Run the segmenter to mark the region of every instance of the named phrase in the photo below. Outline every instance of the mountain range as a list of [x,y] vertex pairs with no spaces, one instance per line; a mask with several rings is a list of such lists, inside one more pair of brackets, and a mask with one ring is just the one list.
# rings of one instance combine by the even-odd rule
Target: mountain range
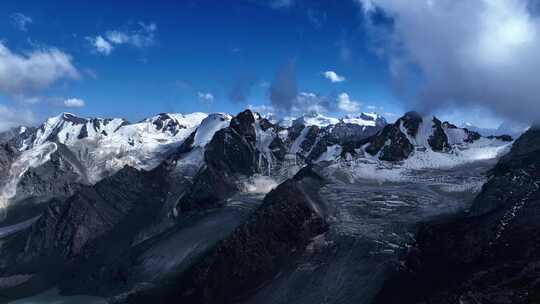
[[[444,300],[499,297],[497,267],[510,262],[509,250],[515,251],[516,262],[501,270],[519,286],[504,284],[509,303],[517,299],[532,299],[536,282],[522,272],[537,274],[536,262],[540,256],[532,240],[526,238],[536,231],[534,203],[538,202],[538,130],[532,127],[515,141],[510,135],[484,136],[475,131],[411,111],[391,124],[375,113],[362,113],[338,119],[315,114],[280,121],[246,110],[233,116],[225,113],[159,114],[133,124],[123,119],[82,118],[65,112],[36,127],[21,127],[0,134],[0,180],[2,219],[0,223],[0,293],[8,300],[41,295],[54,287],[64,296],[90,295],[111,303],[147,303],[151,301],[193,303],[312,303],[324,298],[330,303],[410,302],[451,303]],[[489,278],[485,286],[475,284],[478,277]]]

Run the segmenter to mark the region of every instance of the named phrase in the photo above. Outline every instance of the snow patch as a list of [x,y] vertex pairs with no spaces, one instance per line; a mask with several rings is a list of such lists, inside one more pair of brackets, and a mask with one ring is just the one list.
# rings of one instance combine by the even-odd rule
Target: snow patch
[[329,161],[336,161],[340,158],[342,150],[342,148],[340,145],[336,144],[336,145],[329,146],[325,152],[318,158],[316,162]]
[[278,184],[274,179],[268,176],[257,175],[248,179],[248,181],[244,182],[243,185],[244,192],[251,193],[256,193],[265,194],[269,192],[275,188]]
[[217,113],[215,114],[211,114],[204,118],[197,129],[194,140],[193,146],[199,147],[203,147],[207,145],[211,140],[216,132],[220,130],[229,126],[232,117],[227,114]]
[[8,173],[8,181],[0,191],[0,217],[6,217],[5,209],[9,206],[9,200],[15,196],[16,194],[17,185],[26,172],[31,168],[39,167],[50,160],[50,156],[57,150],[57,143],[49,142],[44,144],[23,152],[15,161],[11,166]]

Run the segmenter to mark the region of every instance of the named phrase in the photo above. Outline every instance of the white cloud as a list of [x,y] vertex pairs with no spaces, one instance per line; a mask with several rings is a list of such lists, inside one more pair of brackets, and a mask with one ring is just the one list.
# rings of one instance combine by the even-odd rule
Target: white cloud
[[93,45],[97,52],[108,55],[113,51],[115,45],[130,45],[134,47],[141,48],[149,47],[155,44],[155,33],[157,30],[157,25],[154,23],[147,24],[139,21],[136,28],[124,30],[111,30],[102,35],[98,35],[94,37],[86,37]]
[[[540,72],[540,16],[532,11],[532,0],[488,0],[466,1],[444,0],[428,1],[372,0],[359,0],[369,17],[377,6],[388,16],[393,19],[393,26],[384,34],[384,29],[374,24],[367,24],[373,30],[377,41],[383,41],[382,46],[388,59],[394,82],[401,88],[420,87],[414,92],[403,92],[409,95],[417,96],[419,110],[429,112],[440,109],[460,107],[466,109],[475,106],[481,106],[501,115],[518,120],[540,120],[540,88],[538,82]],[[418,87],[418,79],[423,80]]]
[[11,20],[14,26],[18,29],[22,31],[27,31],[27,25],[33,22],[32,18],[21,13],[14,13],[10,15]]
[[339,93],[337,100],[338,104],[337,104],[339,109],[346,112],[358,112],[362,103],[355,101],[351,100],[349,95],[346,93],[341,93],[340,95]]
[[346,80],[345,77],[338,75],[336,72],[332,71],[327,71],[323,73],[324,77],[328,79],[333,83],[337,83],[342,82]]
[[209,104],[213,103],[214,99],[214,95],[208,92],[198,92],[197,95],[200,102],[207,104]]
[[113,30],[115,31],[108,31],[106,34],[106,38],[112,43],[116,44],[120,44],[127,43],[128,42],[130,38],[126,33],[119,31]]
[[91,42],[92,45],[98,53],[100,53],[104,55],[108,55],[112,52],[113,48],[112,44],[110,43],[101,36],[98,36],[94,37],[87,37],[86,39]]
[[32,125],[36,123],[36,119],[34,114],[29,110],[19,110],[9,107],[0,104],[0,132],[8,130],[8,129],[23,125]]
[[79,79],[80,75],[77,69],[73,66],[71,56],[55,48],[47,48],[39,49],[21,54],[14,53],[0,41],[0,92],[13,96],[24,96],[49,87],[58,80],[65,79]]
[[85,101],[79,98],[69,98],[65,100],[64,100],[63,104],[67,107],[76,108],[84,107],[85,105]]

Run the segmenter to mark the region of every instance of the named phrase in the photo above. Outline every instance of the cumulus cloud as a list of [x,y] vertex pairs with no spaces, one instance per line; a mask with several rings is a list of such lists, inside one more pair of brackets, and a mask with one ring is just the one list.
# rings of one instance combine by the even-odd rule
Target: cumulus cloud
[[14,13],[10,15],[10,16],[12,24],[18,29],[22,31],[27,31],[27,25],[33,22],[32,18],[21,13]]
[[337,83],[342,82],[346,80],[345,77],[338,75],[336,72],[332,71],[327,71],[323,73],[324,77],[331,81],[333,83]]
[[71,56],[55,48],[47,48],[39,49],[21,54],[13,52],[0,41],[0,92],[12,96],[26,96],[49,87],[58,80],[65,79],[79,79],[80,75],[77,69],[73,66]]
[[346,112],[358,112],[360,109],[361,103],[357,101],[351,100],[350,96],[346,93],[342,93],[338,95],[337,100],[337,105],[338,109],[339,109]]
[[208,92],[198,92],[197,94],[199,101],[205,104],[209,104],[213,103],[214,99],[214,95]]
[[137,48],[144,48],[149,47],[155,44],[155,33],[157,30],[157,25],[154,23],[147,24],[140,21],[135,28],[124,30],[112,30],[108,31],[104,34],[85,38],[90,41],[95,50],[101,54],[108,55],[113,51],[115,45],[130,45]]
[[0,132],[22,125],[32,125],[36,123],[36,119],[34,114],[29,110],[21,110],[5,106],[0,104]]
[[79,98],[69,98],[65,100],[64,99],[63,105],[67,107],[76,108],[80,108],[85,106],[85,101]]
[[[391,73],[398,85],[416,71],[420,71],[420,85],[415,93],[417,105],[424,111],[432,111],[456,106],[464,108],[479,106],[489,109],[495,113],[514,120],[540,120],[540,88],[538,81],[540,73],[540,19],[538,15],[531,12],[531,3],[526,0],[489,0],[467,1],[443,0],[431,1],[369,0],[358,0],[368,16],[381,11],[394,21],[386,38],[385,53],[390,63]],[[370,24],[371,29],[377,28],[376,24]]]

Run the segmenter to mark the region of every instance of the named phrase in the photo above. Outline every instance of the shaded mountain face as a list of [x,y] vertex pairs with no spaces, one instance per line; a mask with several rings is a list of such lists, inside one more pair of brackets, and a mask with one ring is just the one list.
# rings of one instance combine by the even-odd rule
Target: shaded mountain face
[[[48,203],[46,208],[28,229],[9,235],[3,239],[4,245],[1,260],[2,267],[0,283],[4,294],[14,296],[46,288],[43,284],[53,284],[63,277],[68,277],[71,271],[79,272],[96,267],[106,258],[112,258],[127,248],[140,230],[157,220],[157,216],[163,204],[167,185],[161,170],[150,172],[141,172],[132,168],[126,167],[111,177],[103,180],[92,186],[84,186],[68,199],[62,200],[54,199]],[[23,274],[30,275],[17,286],[6,286],[3,278]]]
[[426,300],[430,303],[535,303],[540,300],[538,281],[540,256],[540,225],[538,219],[540,212],[540,129],[530,129],[517,139],[509,153],[502,158],[490,173],[490,178],[472,204],[468,212],[458,217],[427,223],[421,226],[416,237],[416,244],[407,255],[407,270],[400,272],[397,279],[390,281],[380,295],[380,303],[414,303]]
[[295,177],[284,182],[266,196],[261,206],[241,225],[233,231],[231,235],[221,241],[186,272],[182,274],[166,286],[129,297],[127,303],[146,303],[150,301],[198,303],[230,303],[235,299],[240,299],[248,294],[278,273],[280,268],[289,263],[304,249],[311,239],[327,230],[326,218],[332,215],[328,208],[317,196],[317,191],[324,183],[324,179],[310,167],[304,167]]

